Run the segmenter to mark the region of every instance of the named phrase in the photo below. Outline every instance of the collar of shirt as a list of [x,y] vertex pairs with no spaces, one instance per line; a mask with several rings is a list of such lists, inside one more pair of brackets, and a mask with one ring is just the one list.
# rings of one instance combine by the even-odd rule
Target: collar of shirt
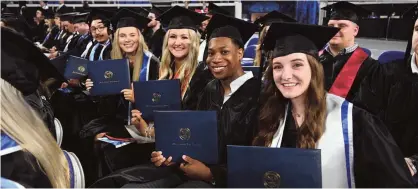
[[64,7],[64,4],[60,4],[57,9],[60,9],[63,5]]
[[418,74],[418,67],[416,63],[416,55],[414,52],[411,59],[411,69],[413,74]]
[[[343,49],[338,53],[338,55],[342,55],[354,52],[359,46],[356,42],[354,45]],[[332,55],[332,53],[330,49],[329,42],[325,48],[326,51]]]
[[253,74],[252,72],[248,72],[231,82],[230,85],[231,90],[229,94],[225,95],[224,98],[223,104],[225,104],[230,97],[247,81],[252,78],[253,78]]

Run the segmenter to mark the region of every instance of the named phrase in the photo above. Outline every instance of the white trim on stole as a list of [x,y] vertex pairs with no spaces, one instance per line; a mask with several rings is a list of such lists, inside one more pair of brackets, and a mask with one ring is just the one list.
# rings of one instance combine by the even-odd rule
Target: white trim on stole
[[147,56],[148,56],[147,68],[145,69],[147,69],[146,72],[146,80],[148,81],[149,79],[150,65],[152,57],[154,56],[151,52],[144,50],[144,54]]
[[203,40],[199,47],[198,59],[198,63],[199,62],[203,61],[205,48],[206,48],[207,41],[205,40]]
[[[326,98],[327,108],[326,126],[325,131],[320,139],[317,143],[317,149],[321,150],[322,183],[322,188],[349,188],[348,178],[350,178],[350,184],[354,189],[355,185],[353,170],[353,162],[354,150],[353,152],[352,111],[353,105],[347,102],[342,98],[331,94],[327,94],[327,100]],[[286,122],[286,118],[280,124],[279,128],[273,137],[272,143],[269,147],[275,147],[279,148],[281,145],[284,128]],[[350,177],[347,175],[347,169],[345,147],[343,128],[343,121],[346,121],[348,130],[349,152],[348,156]],[[345,102],[348,107],[347,114],[342,116],[342,107]],[[288,107],[287,105],[285,118],[287,117],[287,111]],[[344,116],[348,119],[343,120]]]

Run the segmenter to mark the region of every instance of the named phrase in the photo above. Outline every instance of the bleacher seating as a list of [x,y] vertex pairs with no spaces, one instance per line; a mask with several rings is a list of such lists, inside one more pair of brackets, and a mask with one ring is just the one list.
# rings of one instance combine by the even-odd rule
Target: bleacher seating
[[388,63],[397,60],[402,60],[404,58],[405,54],[405,52],[401,51],[385,51],[379,56],[378,61],[382,64]]

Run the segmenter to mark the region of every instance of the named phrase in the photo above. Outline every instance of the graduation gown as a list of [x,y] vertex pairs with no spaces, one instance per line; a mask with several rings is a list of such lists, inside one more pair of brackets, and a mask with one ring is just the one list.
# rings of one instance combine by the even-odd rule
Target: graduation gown
[[182,101],[182,109],[185,110],[195,110],[198,102],[199,97],[202,95],[204,89],[208,83],[214,79],[214,77],[207,66],[208,65],[204,62],[200,62],[197,67],[195,71],[194,75],[193,75]]
[[257,123],[259,89],[260,85],[259,80],[253,77],[245,82],[225,103],[223,103],[224,95],[224,90],[219,80],[214,80],[208,83],[203,92],[197,105],[197,110],[208,111],[212,110],[217,112],[218,124],[219,163],[218,165],[208,165],[214,178],[217,187],[226,187],[226,177],[227,173],[226,166],[226,149],[227,145],[242,145],[247,146],[251,144],[255,131]]
[[103,43],[96,43],[92,46],[90,48],[88,52],[87,53],[85,58],[91,61],[104,60],[105,60],[111,59],[111,55],[112,45],[110,39],[109,40]]
[[[5,178],[18,183],[23,186],[27,188],[53,188],[47,176],[39,165],[35,157],[31,154],[22,150],[22,147],[17,144],[14,140],[4,133],[1,133],[1,163],[1,177]],[[70,188],[85,188],[84,177],[84,173],[80,163],[77,157],[72,152],[63,151],[69,166],[70,174]]]
[[[361,188],[374,187],[390,187],[394,188],[413,187],[413,182],[403,156],[393,139],[381,120],[362,109],[358,108],[342,98],[329,93],[326,98],[327,104],[327,115],[325,124],[325,131],[317,143],[317,149],[321,149],[322,179],[322,187],[345,188],[357,187]],[[277,131],[274,136],[270,147],[296,147],[297,139],[297,131],[293,117],[291,115],[289,106],[287,108],[285,119],[281,121]]]
[[[374,113],[374,110],[370,110],[368,107],[369,100],[364,99],[368,97],[361,96],[359,92],[361,84],[365,78],[370,77],[370,82],[373,82],[368,86],[372,86],[371,90],[375,90],[375,88],[384,87],[382,83],[384,75],[381,72],[380,66],[378,62],[370,57],[368,57],[361,65],[352,85],[345,99],[357,106],[365,109]],[[328,92],[330,90],[333,84],[343,67],[346,63],[353,53],[349,53],[335,56],[334,58],[331,54],[324,50],[322,55],[320,57],[320,61],[323,65],[325,80],[325,88]]]
[[42,44],[44,47],[49,49],[53,47],[54,46],[54,42],[55,38],[59,33],[59,29],[58,26],[54,26],[51,30],[51,31],[48,32],[47,35],[44,40]]
[[158,58],[160,58],[162,54],[162,50],[163,42],[166,32],[161,28],[153,32],[152,28],[151,30],[150,28],[149,31],[148,36],[146,36],[146,41],[147,45],[152,53]]
[[[126,138],[132,138],[124,126],[127,124],[128,116],[130,117],[131,111],[129,107],[130,102],[124,99],[123,94],[120,95],[113,95],[98,97],[97,104],[100,117],[91,121],[91,122],[84,126],[80,133],[80,137],[93,141],[94,136],[102,132],[107,132],[111,137]],[[102,142],[96,142],[95,146],[96,154],[98,158],[95,163],[98,164],[97,175],[99,178],[119,169],[130,167],[142,163],[149,162],[149,155],[154,148],[154,144],[133,144],[125,146],[122,148],[116,148],[110,144]],[[154,80],[158,80],[159,64],[158,59],[149,52],[145,50],[144,55],[144,60],[149,60],[143,63],[143,67],[141,70],[139,78],[140,81]],[[132,76],[133,69],[131,69],[131,74]]]
[[72,34],[64,31],[58,40],[57,46],[56,46],[58,51],[62,51],[64,50],[66,45],[68,41],[68,39],[71,35]]

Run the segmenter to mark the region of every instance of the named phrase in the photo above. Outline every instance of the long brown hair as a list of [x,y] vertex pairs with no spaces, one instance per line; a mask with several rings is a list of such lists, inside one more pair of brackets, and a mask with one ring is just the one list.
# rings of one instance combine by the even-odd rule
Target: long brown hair
[[265,37],[269,28],[269,25],[265,26],[264,26],[261,31],[259,37],[259,39],[256,46],[256,53],[254,61],[254,66],[259,66],[261,65],[261,61],[262,53],[261,47],[263,43]]
[[[306,94],[307,96],[305,100],[305,119],[301,126],[298,128],[297,145],[298,148],[314,149],[316,146],[316,142],[319,140],[323,133],[325,128],[326,110],[326,92],[324,88],[323,66],[313,57],[307,54],[307,58],[312,72],[311,80]],[[266,72],[265,81],[266,85],[262,93],[262,106],[260,111],[259,126],[259,132],[253,142],[253,145],[262,146],[270,146],[274,136],[281,122],[284,118],[286,111],[286,105],[288,104],[289,100],[283,97],[283,96],[276,86],[273,77],[272,61],[270,58],[270,65]]]

